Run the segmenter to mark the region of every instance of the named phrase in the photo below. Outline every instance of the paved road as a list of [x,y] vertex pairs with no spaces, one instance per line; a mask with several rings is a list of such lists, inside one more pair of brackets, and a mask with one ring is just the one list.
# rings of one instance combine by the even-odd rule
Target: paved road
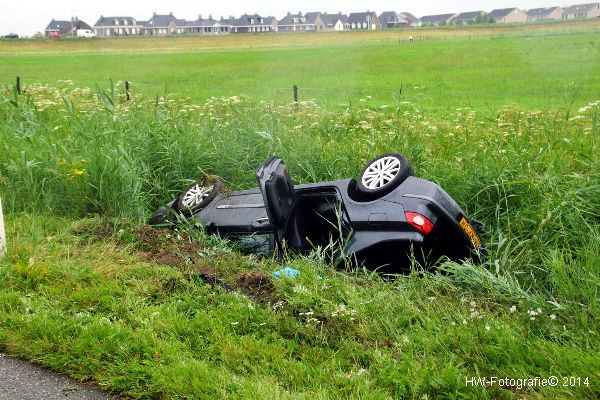
[[0,353],[0,400],[63,400],[67,399],[78,400],[117,400],[117,399],[101,392],[98,388],[82,384],[62,375],[51,372],[43,368],[5,355]]

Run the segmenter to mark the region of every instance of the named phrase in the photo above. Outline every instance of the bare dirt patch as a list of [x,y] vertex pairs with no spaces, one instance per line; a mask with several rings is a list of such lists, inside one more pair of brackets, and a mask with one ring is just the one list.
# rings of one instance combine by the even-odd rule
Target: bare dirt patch
[[[178,268],[184,272],[183,280],[194,281],[209,285],[213,288],[219,287],[228,292],[237,291],[260,303],[272,303],[275,298],[275,288],[271,275],[261,272],[254,272],[250,271],[234,274],[216,270],[201,254],[206,250],[205,246],[196,240],[192,240],[186,232],[178,232],[166,229],[160,229],[147,225],[136,227],[118,225],[114,221],[100,220],[90,220],[75,227],[75,232],[87,240],[102,240],[114,237],[119,242],[133,246],[142,260]],[[176,278],[170,278],[162,284],[165,292],[173,292],[182,287],[182,281]]]
[[[210,285],[212,289],[219,288],[227,292],[240,292],[256,302],[264,304],[270,304],[274,302],[275,296],[275,288],[272,282],[272,278],[268,274],[257,272],[246,272],[235,275],[229,279],[223,277],[219,275],[211,268],[201,268],[191,272],[186,273],[182,279],[208,285]],[[183,287],[182,280],[172,277],[163,283],[163,290],[167,292],[173,292]]]
[[198,255],[203,249],[202,244],[190,241],[185,235],[178,240],[172,232],[158,229],[148,226],[143,226],[135,229],[143,256],[151,260],[162,264],[179,267],[186,265],[193,267],[188,269],[185,278],[199,280],[213,287],[220,287],[227,291],[238,291],[259,302],[268,303],[273,301],[275,289],[270,275],[260,272],[245,272],[236,274],[232,276],[222,275],[213,268],[198,263]]
[[160,264],[178,267],[193,264],[197,261],[198,255],[204,247],[201,243],[191,240],[187,234],[183,233],[176,234],[170,230],[158,229],[145,225],[134,229],[134,233],[136,237],[136,247],[141,253],[143,259],[156,262]]
[[243,272],[245,273],[238,274],[234,276],[235,286],[238,290],[251,298],[262,303],[271,303],[274,299],[275,288],[272,281],[272,277],[264,273],[256,272]]

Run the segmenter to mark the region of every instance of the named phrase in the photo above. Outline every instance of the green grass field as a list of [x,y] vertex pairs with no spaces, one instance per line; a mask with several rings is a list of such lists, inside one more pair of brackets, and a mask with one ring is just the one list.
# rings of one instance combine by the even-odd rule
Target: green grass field
[[[253,48],[170,52],[91,54],[78,47],[93,45],[79,40],[60,45],[73,47],[62,56],[44,54],[42,41],[34,55],[25,40],[0,59],[0,75],[8,77],[0,98],[0,196],[7,214],[8,256],[0,261],[0,350],[41,364],[130,398],[405,399],[597,399],[600,395],[600,127],[599,54],[594,33],[561,33],[562,25],[550,25],[528,37],[507,27],[502,40],[495,31],[468,39],[473,30],[427,30],[439,38],[402,46],[381,40],[383,33],[360,36],[362,43],[343,44],[337,35],[322,37],[335,42],[312,49],[305,42],[292,49],[255,37],[243,37]],[[244,254],[236,244],[207,235],[193,223],[177,231],[159,231],[143,226],[148,215],[203,173],[219,174],[231,189],[254,187],[254,167],[274,153],[284,158],[296,183],[353,177],[371,157],[397,150],[411,160],[417,175],[440,184],[471,216],[487,223],[485,264],[443,262],[434,272],[414,266],[409,274],[386,280],[368,271],[338,271],[327,265],[324,248],[303,256],[288,254],[283,264],[302,271],[298,279],[273,279],[270,274],[282,266],[274,261]],[[361,89],[343,97],[333,93],[293,107],[286,93],[271,89],[294,82],[303,87]],[[558,378],[556,387],[469,386],[470,377]],[[126,102],[122,85],[94,87],[99,70],[117,81],[116,72],[136,73],[133,101]],[[153,92],[155,85],[139,90],[135,83],[165,78],[190,82],[188,75],[210,77],[204,84]],[[9,84],[12,76],[28,69],[46,83],[30,83],[20,97]],[[233,293],[200,282],[198,272],[214,272],[237,289]],[[176,38],[147,43],[189,46],[190,38]],[[396,100],[380,93],[402,83],[405,90]],[[146,40],[103,42],[106,47],[145,44]],[[442,40],[449,32],[457,32],[458,38]],[[277,86],[259,86],[266,78]],[[38,69],[54,61],[55,68]],[[55,81],[68,78],[75,84]]]
[[6,44],[0,64],[0,76],[5,84],[12,83],[15,76],[22,76],[25,83],[39,82],[55,85],[58,80],[72,80],[76,86],[94,87],[95,82],[107,87],[109,79],[132,82],[133,95],[152,97],[167,92],[201,101],[213,96],[247,95],[260,100],[286,102],[292,100],[292,85],[298,85],[301,100],[313,99],[331,109],[340,108],[371,97],[373,105],[390,104],[403,88],[401,98],[431,112],[446,112],[461,107],[470,107],[479,111],[492,111],[509,103],[528,108],[545,108],[578,107],[596,99],[600,90],[600,55],[598,37],[600,22],[592,21],[583,24],[546,24],[534,31],[498,31],[482,28],[415,31],[415,37],[432,38],[408,45],[398,43],[399,38],[408,36],[404,31],[299,35],[267,35],[263,42],[255,36],[199,38],[181,38],[80,41],[28,41],[17,48]]

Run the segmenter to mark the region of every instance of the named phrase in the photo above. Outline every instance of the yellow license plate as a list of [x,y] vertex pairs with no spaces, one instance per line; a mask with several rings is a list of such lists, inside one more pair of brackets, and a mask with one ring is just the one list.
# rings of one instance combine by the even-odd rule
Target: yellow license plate
[[467,218],[463,215],[460,215],[458,221],[461,228],[466,234],[469,237],[474,248],[479,251],[482,246],[482,242],[478,237],[474,229],[469,222]]

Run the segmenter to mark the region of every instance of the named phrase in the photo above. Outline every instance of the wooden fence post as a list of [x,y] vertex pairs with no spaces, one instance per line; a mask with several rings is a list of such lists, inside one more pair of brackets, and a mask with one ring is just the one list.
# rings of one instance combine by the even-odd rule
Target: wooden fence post
[[126,97],[127,101],[130,101],[130,83],[129,81],[125,81],[125,85]]
[[0,200],[0,259],[6,256],[6,251],[7,247],[4,223],[2,205],[1,198]]
[[295,107],[297,110],[298,106],[298,89],[297,85],[293,85],[293,95]]
[[16,86],[17,94],[20,95],[21,95],[21,83],[20,78],[18,75],[16,78]]

